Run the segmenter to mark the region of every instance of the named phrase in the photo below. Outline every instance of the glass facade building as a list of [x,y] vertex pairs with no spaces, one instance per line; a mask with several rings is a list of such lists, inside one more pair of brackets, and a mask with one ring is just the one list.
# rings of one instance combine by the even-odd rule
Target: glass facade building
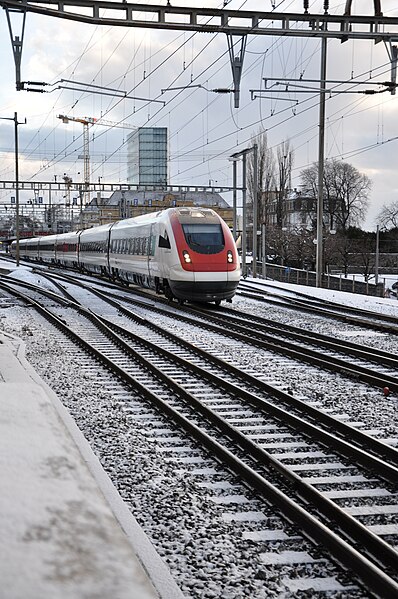
[[127,139],[128,165],[127,182],[132,184],[153,185],[167,185],[168,181],[167,165],[168,163],[168,154],[167,127],[161,127],[152,128],[146,127],[142,127],[131,133]]

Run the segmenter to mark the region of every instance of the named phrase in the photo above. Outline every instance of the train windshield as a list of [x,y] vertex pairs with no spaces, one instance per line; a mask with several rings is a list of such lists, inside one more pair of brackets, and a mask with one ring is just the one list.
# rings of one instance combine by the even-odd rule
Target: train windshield
[[186,241],[191,249],[198,253],[207,254],[211,254],[221,252],[225,246],[224,237],[221,225],[217,223],[218,224],[183,224],[182,226]]

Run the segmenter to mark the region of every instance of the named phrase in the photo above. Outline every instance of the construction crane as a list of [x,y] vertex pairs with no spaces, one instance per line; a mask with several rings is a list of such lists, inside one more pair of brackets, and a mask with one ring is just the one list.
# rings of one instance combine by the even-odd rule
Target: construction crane
[[98,119],[91,117],[73,117],[59,114],[57,118],[61,119],[63,123],[68,123],[71,121],[81,123],[83,126],[83,155],[84,165],[83,169],[84,189],[83,196],[84,194],[84,205],[88,205],[90,198],[89,194],[90,174],[90,165],[89,142],[89,125],[101,125],[114,128],[135,129],[139,129],[139,127],[125,123],[108,121],[102,118]]

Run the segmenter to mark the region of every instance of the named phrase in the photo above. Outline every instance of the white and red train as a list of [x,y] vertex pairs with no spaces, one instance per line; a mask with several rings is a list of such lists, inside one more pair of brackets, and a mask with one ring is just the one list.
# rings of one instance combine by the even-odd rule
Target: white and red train
[[[80,231],[20,240],[20,258],[51,263],[104,275],[113,279],[151,288],[171,299],[175,298],[180,301],[214,302],[218,304],[223,300],[232,300],[240,279],[240,262],[232,234],[225,222],[210,208],[173,208]],[[16,241],[11,244],[11,254],[15,257]]]

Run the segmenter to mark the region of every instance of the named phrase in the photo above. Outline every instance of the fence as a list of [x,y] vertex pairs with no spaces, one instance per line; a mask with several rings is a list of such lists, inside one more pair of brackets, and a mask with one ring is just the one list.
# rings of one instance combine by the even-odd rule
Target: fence
[[[385,287],[384,283],[373,284],[368,282],[359,281],[355,280],[355,275],[351,279],[345,278],[341,273],[339,276],[326,274],[322,275],[322,288],[349,292],[379,297],[383,297],[385,292]],[[312,271],[303,270],[266,263],[266,276],[277,281],[316,287],[316,273]],[[258,262],[258,273],[262,274],[262,264]]]

